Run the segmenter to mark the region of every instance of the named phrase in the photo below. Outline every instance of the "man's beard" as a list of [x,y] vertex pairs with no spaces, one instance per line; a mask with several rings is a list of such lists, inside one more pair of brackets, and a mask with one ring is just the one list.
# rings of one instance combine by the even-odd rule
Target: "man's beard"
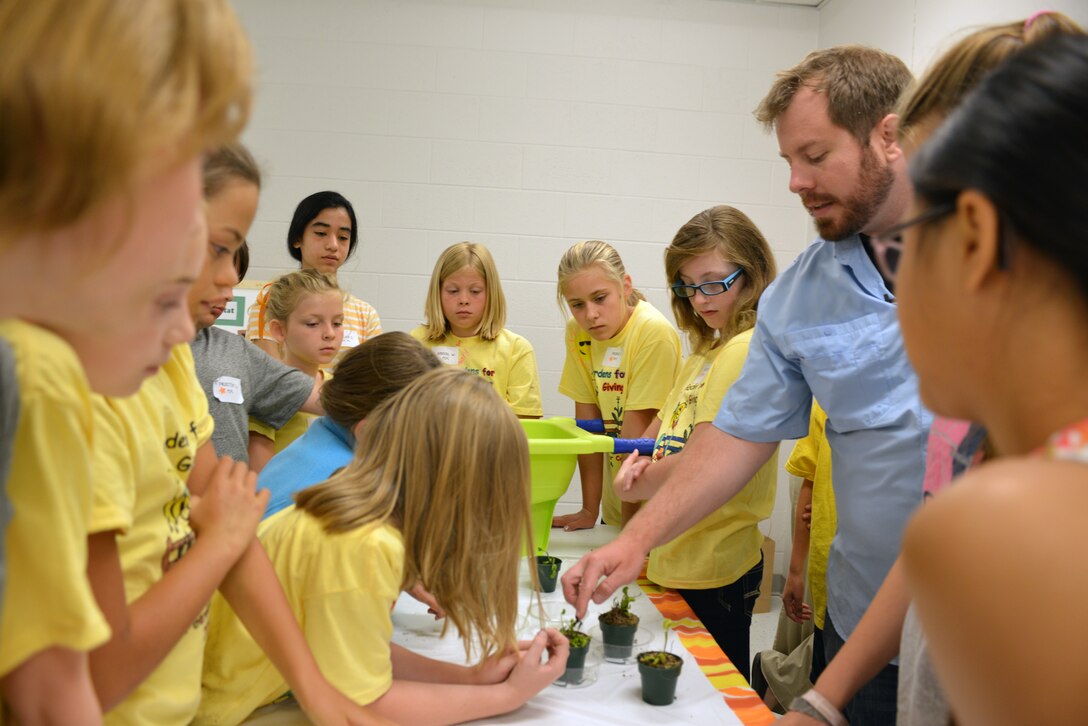
[[801,198],[805,204],[827,202],[838,202],[843,213],[839,218],[831,217],[813,219],[821,238],[830,241],[840,241],[860,232],[870,221],[888,198],[895,179],[891,166],[880,166],[877,162],[876,153],[866,145],[862,154],[860,170],[855,194],[845,201],[841,202],[833,197],[815,197]]

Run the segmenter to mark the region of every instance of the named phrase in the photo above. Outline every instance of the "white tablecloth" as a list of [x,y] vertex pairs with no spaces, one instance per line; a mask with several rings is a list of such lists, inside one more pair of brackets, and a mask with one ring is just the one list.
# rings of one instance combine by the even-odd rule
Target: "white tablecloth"
[[[588,724],[661,724],[666,723],[737,724],[741,722],[710,683],[677,638],[669,635],[669,650],[682,656],[685,660],[678,683],[675,703],[668,706],[652,706],[642,702],[637,664],[622,664],[605,661],[597,656],[596,681],[579,687],[568,688],[549,686],[517,711],[479,723]],[[433,620],[422,605],[403,593],[394,610],[394,642],[428,657],[461,663],[465,662],[463,646],[454,632],[440,639],[441,624]],[[563,572],[588,550],[612,539],[616,529],[599,524],[594,530],[574,532],[552,531],[549,553],[563,559]],[[659,649],[664,639],[661,615],[645,595],[641,594],[631,607],[640,617],[640,638],[651,641],[635,650]],[[296,706],[285,704],[264,711],[249,722],[263,726],[281,726],[306,722]],[[565,607],[568,618],[574,611],[562,598],[560,587],[556,592],[542,595],[546,616],[555,618]],[[519,593],[521,612],[525,613],[532,597],[527,565],[522,565]],[[595,627],[597,614],[608,609],[611,604],[593,605],[584,623],[586,630]],[[518,635],[528,637],[539,627],[535,618],[523,621]],[[587,665],[594,660],[592,653]]]

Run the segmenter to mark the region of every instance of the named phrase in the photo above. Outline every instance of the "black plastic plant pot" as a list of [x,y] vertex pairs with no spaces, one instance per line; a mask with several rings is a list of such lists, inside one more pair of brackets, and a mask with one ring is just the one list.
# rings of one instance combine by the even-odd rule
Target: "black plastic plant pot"
[[571,647],[570,649],[563,680],[566,684],[573,685],[580,683],[584,677],[585,661],[589,646],[589,642],[587,638],[587,643],[580,647]]
[[[649,652],[639,656],[639,670],[641,678],[643,702],[653,705],[668,705],[674,702],[676,687],[683,661],[673,653]],[[664,665],[657,666],[648,664],[645,660],[647,656],[654,656],[659,654],[664,655],[666,661]]]
[[559,573],[562,564],[562,560],[556,557],[543,555],[539,555],[535,557],[540,588],[543,593],[550,593],[555,591]]
[[638,622],[628,625],[615,625],[605,622],[602,617],[599,621],[603,644],[604,657],[611,660],[626,659],[631,656],[634,642],[638,628]]

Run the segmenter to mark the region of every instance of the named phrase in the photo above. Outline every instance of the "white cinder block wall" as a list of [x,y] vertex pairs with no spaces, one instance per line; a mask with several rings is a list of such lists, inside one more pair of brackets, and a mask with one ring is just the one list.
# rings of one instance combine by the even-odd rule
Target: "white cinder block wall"
[[[787,188],[786,167],[751,113],[779,68],[792,64],[817,45],[817,10],[706,0],[603,0],[528,2],[389,0],[294,2],[287,0],[235,0],[255,47],[259,84],[255,114],[244,138],[265,168],[265,186],[253,233],[251,279],[268,279],[294,266],[285,248],[286,228],[296,203],[306,194],[330,187],[351,199],[360,218],[361,248],[340,273],[341,284],[376,307],[387,330],[407,330],[421,322],[426,285],[438,252],[455,241],[484,242],[496,256],[509,306],[509,328],[527,337],[536,348],[547,415],[573,415],[573,405],[556,391],[563,360],[563,318],[555,302],[555,270],[562,252],[575,241],[599,237],[616,245],[636,283],[657,307],[668,314],[662,255],[675,230],[700,209],[727,202],[747,212],[767,235],[781,267],[789,263],[813,236],[806,214]],[[788,506],[782,506],[768,528],[785,551]]]
[[1047,9],[1065,13],[1081,24],[1088,27],[1088,0],[947,0],[826,0],[819,9],[819,38],[820,48],[845,43],[861,43],[882,48],[899,56],[919,75],[949,46],[967,32],[985,25],[1021,20],[1040,10]]
[[361,249],[343,268],[341,283],[377,308],[388,330],[406,330],[420,323],[427,280],[439,251],[455,241],[484,242],[496,256],[510,308],[509,327],[530,339],[537,350],[547,415],[571,414],[571,403],[556,392],[563,359],[562,315],[555,302],[555,269],[562,251],[578,239],[601,238],[616,245],[635,281],[659,308],[668,311],[661,253],[677,228],[699,210],[726,201],[749,213],[765,233],[785,266],[812,237],[805,213],[786,187],[785,166],[751,114],[777,69],[794,62],[817,43],[817,11],[706,0],[698,2],[427,2],[416,0],[297,3],[286,0],[239,0],[236,5],[255,43],[259,74],[258,105],[245,139],[265,166],[266,180],[257,222],[251,234],[253,279],[269,278],[293,266],[283,241],[294,205],[306,194],[328,187],[351,198],[360,217]]

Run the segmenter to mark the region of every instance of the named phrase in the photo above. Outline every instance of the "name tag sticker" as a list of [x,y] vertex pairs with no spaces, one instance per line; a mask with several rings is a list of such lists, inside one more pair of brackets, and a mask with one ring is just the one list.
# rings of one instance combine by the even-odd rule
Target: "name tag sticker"
[[443,364],[455,366],[459,365],[459,351],[457,347],[451,346],[435,346],[432,350],[435,355]]
[[242,404],[244,401],[240,379],[229,376],[221,376],[214,381],[212,392],[215,398],[220,401],[226,403]]
[[692,382],[692,386],[697,386],[702,384],[706,379],[710,369],[711,365],[707,362],[702,369]]
[[345,329],[343,335],[341,347],[357,347],[360,343],[359,331],[352,329]]
[[623,354],[623,349],[619,347],[609,347],[606,351],[602,363],[602,368],[617,368],[621,365]]

